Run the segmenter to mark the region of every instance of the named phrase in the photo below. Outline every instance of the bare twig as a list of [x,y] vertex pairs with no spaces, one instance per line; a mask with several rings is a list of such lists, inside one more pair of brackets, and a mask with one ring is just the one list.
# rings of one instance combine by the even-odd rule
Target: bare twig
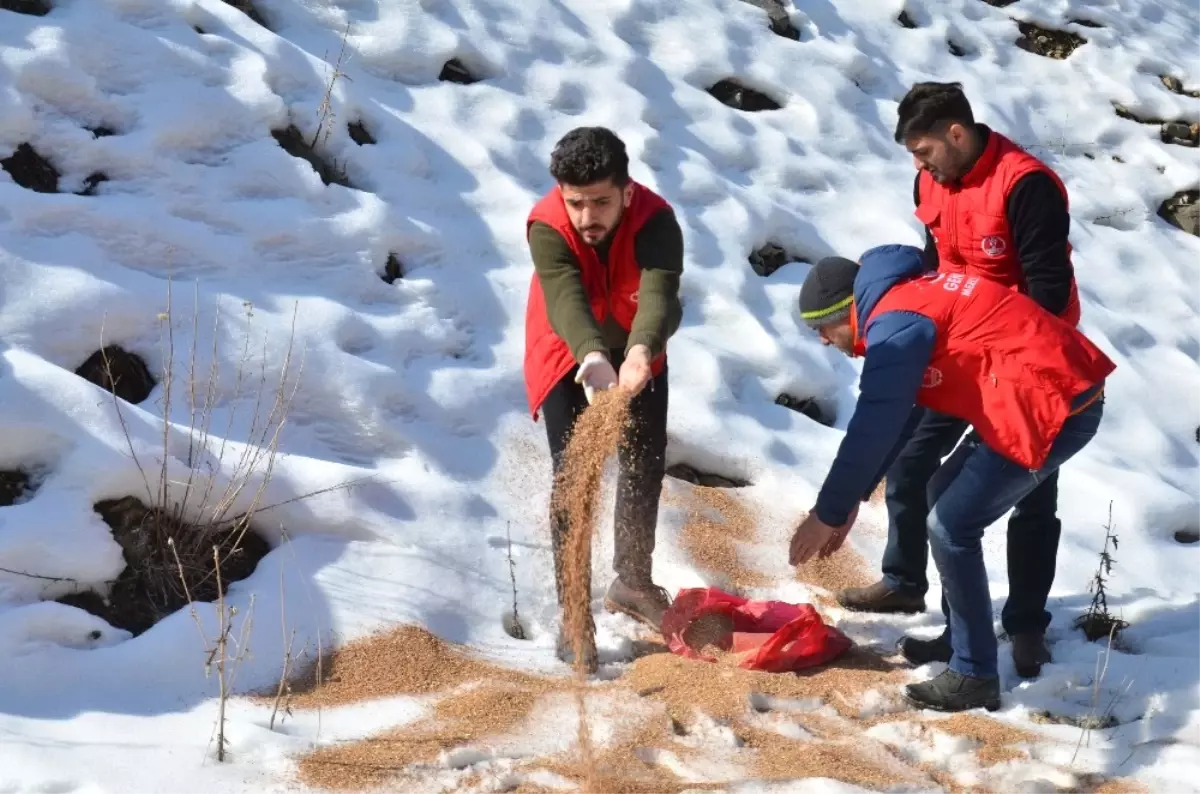
[[[318,108],[318,124],[309,148],[314,150],[318,143],[327,140],[335,121],[336,115],[333,108],[332,95],[339,78],[350,79],[342,70],[342,66],[347,44],[347,40],[351,24],[347,22],[346,28],[341,39],[341,46],[338,57],[328,81],[322,100]],[[334,171],[338,170],[334,162]]]

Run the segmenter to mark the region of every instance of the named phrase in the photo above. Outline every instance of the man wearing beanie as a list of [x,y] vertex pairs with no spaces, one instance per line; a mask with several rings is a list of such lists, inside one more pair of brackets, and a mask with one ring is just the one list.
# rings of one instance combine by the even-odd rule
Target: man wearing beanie
[[[1070,220],[1066,187],[1052,169],[1000,133],[975,120],[971,106],[959,84],[926,82],[914,85],[900,103],[894,137],[912,156],[917,172],[914,182],[915,215],[926,231],[925,267],[949,274],[979,276],[1030,296],[1041,307],[1075,325],[1079,322],[1080,308],[1069,242]],[[911,419],[914,429],[909,442],[885,472],[889,538],[882,559],[882,579],[868,586],[841,590],[836,597],[844,608],[878,613],[923,611],[928,587],[927,484],[967,429],[966,423],[942,412],[917,408]],[[1057,475],[1050,475],[1015,506],[1007,524],[1009,591],[1001,616],[1002,627],[1012,641],[1012,656],[1018,676],[1035,677],[1050,656],[1044,633],[1051,619],[1046,604],[1054,580],[1061,524],[1057,516]],[[900,647],[911,662],[947,661],[951,653],[947,636],[926,640],[906,637]]]
[[974,428],[928,483],[929,516],[926,528],[933,558],[942,581],[950,653],[947,670],[933,679],[906,687],[905,696],[917,706],[945,711],[1000,707],[997,651],[981,534],[1091,441],[1102,419],[1104,379],[1116,368],[1112,361],[1074,326],[1049,313],[1029,297],[986,278],[958,273],[925,272],[921,249],[901,244],[873,248],[862,255],[860,267],[840,258],[824,259],[811,269],[800,292],[801,319],[818,333],[823,343],[864,359],[857,406],[812,510],[795,531],[790,546],[789,562],[795,566],[838,550],[855,522],[858,504],[866,499],[905,443],[914,404],[955,417]]

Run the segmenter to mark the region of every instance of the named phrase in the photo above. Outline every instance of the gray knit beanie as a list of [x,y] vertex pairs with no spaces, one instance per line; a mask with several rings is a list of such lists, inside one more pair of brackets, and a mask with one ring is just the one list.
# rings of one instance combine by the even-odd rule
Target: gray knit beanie
[[852,308],[854,281],[859,269],[857,262],[841,257],[825,257],[811,268],[801,288],[799,299],[801,320],[810,327],[815,328],[844,321],[848,318]]

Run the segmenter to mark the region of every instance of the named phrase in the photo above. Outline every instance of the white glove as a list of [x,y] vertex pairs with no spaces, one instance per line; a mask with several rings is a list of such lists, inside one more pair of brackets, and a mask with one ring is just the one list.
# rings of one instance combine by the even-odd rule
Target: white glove
[[586,397],[589,405],[593,402],[595,392],[609,389],[617,385],[618,381],[617,374],[604,352],[594,351],[586,355],[576,374],[575,383],[583,385]]

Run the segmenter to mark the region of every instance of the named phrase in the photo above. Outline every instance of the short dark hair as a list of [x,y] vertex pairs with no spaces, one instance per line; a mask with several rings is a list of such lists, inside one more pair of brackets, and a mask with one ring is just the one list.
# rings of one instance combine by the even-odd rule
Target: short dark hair
[[922,136],[940,132],[954,122],[969,128],[975,124],[972,108],[959,83],[922,82],[914,84],[900,102],[898,109],[898,119],[894,135],[895,142],[902,144],[911,137]]
[[562,185],[583,186],[609,179],[616,185],[622,187],[629,183],[629,161],[625,145],[615,133],[604,127],[595,126],[575,128],[562,137],[556,145],[550,159],[550,174]]

